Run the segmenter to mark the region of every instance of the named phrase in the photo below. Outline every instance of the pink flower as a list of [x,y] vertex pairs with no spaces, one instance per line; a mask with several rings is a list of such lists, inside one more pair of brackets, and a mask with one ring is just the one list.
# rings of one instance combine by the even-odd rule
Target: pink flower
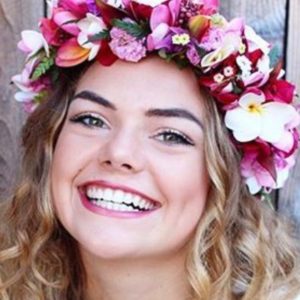
[[37,107],[38,103],[37,104],[36,98],[43,92],[49,89],[50,83],[49,78],[44,78],[42,77],[34,81],[30,77],[35,67],[38,63],[38,58],[34,58],[26,64],[24,69],[21,74],[18,74],[12,77],[12,81],[20,90],[15,94],[15,98],[18,102],[22,102],[25,111],[29,113],[33,111]]
[[69,11],[65,11],[64,9],[60,8],[54,8],[53,13],[53,21],[62,29],[66,32],[74,36],[76,36],[78,35],[80,31],[77,25],[78,18],[73,13]]
[[146,49],[144,45],[144,40],[139,40],[129,34],[123,30],[118,28],[113,28],[110,32],[111,37],[112,39],[109,45],[113,53],[118,57],[127,61],[136,62],[137,62],[146,56]]
[[66,11],[71,11],[76,17],[76,18],[80,19],[84,18],[86,14],[88,11],[88,6],[86,2],[86,0],[59,0],[58,6],[62,8]]
[[147,39],[147,49],[150,50],[159,49],[165,46],[166,42],[164,40],[168,38],[168,34],[170,30],[170,27],[174,26],[178,17],[180,10],[180,0],[173,0],[166,4],[162,4],[154,8],[151,15],[150,20],[150,25],[152,32]]
[[270,188],[272,189],[277,188],[281,188],[284,184],[288,176],[289,171],[295,163],[295,159],[294,154],[285,159],[280,157],[281,156],[274,155],[273,160],[275,164],[275,177],[265,168],[259,163],[256,156],[252,154],[246,154],[243,158],[241,162],[241,170],[242,174],[245,178],[247,185],[251,194],[255,194],[259,192],[263,188]]
[[194,45],[190,45],[188,48],[187,53],[186,52],[187,57],[191,64],[196,66],[197,65],[199,64],[201,59],[200,60],[200,56],[195,46]]

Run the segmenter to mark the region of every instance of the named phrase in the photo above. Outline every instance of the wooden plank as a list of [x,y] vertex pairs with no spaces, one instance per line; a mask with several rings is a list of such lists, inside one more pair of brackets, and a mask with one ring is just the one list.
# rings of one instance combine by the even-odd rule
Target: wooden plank
[[[300,58],[299,54],[300,44],[299,28],[300,24],[300,0],[290,0],[289,5],[288,33],[287,56],[287,60],[286,75],[288,79],[295,83],[298,89],[298,95],[300,91]],[[298,155],[296,166],[291,173],[290,178],[284,188],[280,193],[279,210],[286,214],[291,216],[296,222],[298,227],[298,232],[300,232],[300,152]],[[298,98],[298,103],[300,106],[300,102]]]
[[283,46],[285,30],[286,10],[287,0],[251,0],[253,1],[237,0],[234,1],[230,0],[220,0],[221,4],[221,12],[229,19],[237,17],[245,17],[247,24],[254,28],[256,31],[274,46],[278,47],[280,55],[282,56],[284,51]]
[[32,29],[37,27],[39,18],[43,15],[44,7],[43,1],[29,0],[0,0],[0,24],[1,40],[0,63],[0,199],[5,198],[16,180],[17,174],[17,167],[20,161],[19,133],[25,117],[19,104],[12,98],[15,91],[14,87],[10,86],[10,80],[11,76],[19,72],[22,68],[24,61],[24,57],[16,50],[16,45],[20,38],[20,32],[25,29]]

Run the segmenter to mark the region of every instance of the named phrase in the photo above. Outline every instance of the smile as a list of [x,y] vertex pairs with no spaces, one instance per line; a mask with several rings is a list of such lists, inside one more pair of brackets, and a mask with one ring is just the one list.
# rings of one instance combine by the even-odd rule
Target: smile
[[89,201],[96,206],[111,210],[125,212],[129,212],[148,211],[154,209],[155,205],[149,201],[137,195],[125,192],[121,190],[115,190],[108,188],[103,189],[95,186],[89,186],[86,190],[86,195]]
[[161,204],[144,194],[131,188],[110,183],[103,181],[92,181],[94,182],[89,182],[79,187],[79,193],[80,193],[82,202],[85,208],[97,214],[114,217],[128,218],[140,216],[151,213],[161,206]]

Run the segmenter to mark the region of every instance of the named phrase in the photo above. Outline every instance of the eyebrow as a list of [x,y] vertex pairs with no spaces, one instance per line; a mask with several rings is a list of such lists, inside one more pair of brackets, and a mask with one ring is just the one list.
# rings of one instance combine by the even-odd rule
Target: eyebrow
[[[146,111],[145,115],[148,117],[172,117],[183,118],[194,122],[195,123],[203,130],[203,125],[201,121],[192,113],[187,110],[179,108],[168,108],[166,109],[150,109]],[[108,100],[99,95],[94,93],[94,92],[89,91],[85,90],[80,92],[73,97],[71,98],[71,102],[74,100],[79,98],[92,101],[106,108],[112,109],[112,110],[116,111],[117,109],[115,105]]]
[[107,108],[109,108],[113,110],[117,110],[116,106],[106,99],[101,96],[90,91],[85,90],[80,92],[71,98],[71,102],[74,100],[79,98],[89,100]]

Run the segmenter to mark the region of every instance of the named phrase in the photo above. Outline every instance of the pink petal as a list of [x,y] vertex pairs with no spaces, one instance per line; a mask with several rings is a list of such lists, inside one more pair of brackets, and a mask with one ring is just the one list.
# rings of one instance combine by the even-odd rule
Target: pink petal
[[216,9],[218,8],[220,4],[219,5],[219,0],[204,0],[204,5],[212,8]]
[[26,45],[22,39],[18,44],[19,45],[17,45],[20,50],[25,53],[30,53],[31,51],[32,50],[28,47]]
[[169,7],[171,15],[172,18],[171,23],[172,26],[176,24],[175,23],[178,17],[180,10],[180,8],[181,0],[173,0],[169,2]]
[[60,0],[59,3],[60,7],[61,7],[68,11],[72,11],[73,14],[77,16],[76,17],[81,19],[85,17],[86,13],[88,12],[88,8],[85,0]]
[[150,26],[152,30],[153,30],[162,23],[164,23],[169,24],[171,16],[168,7],[165,5],[160,5],[156,7],[155,7],[152,12],[150,22]]
[[53,18],[54,22],[65,31],[75,36],[77,36],[78,35],[80,31],[76,23],[78,19],[77,19],[75,15],[70,12],[61,10],[62,9],[54,9],[54,13]]

